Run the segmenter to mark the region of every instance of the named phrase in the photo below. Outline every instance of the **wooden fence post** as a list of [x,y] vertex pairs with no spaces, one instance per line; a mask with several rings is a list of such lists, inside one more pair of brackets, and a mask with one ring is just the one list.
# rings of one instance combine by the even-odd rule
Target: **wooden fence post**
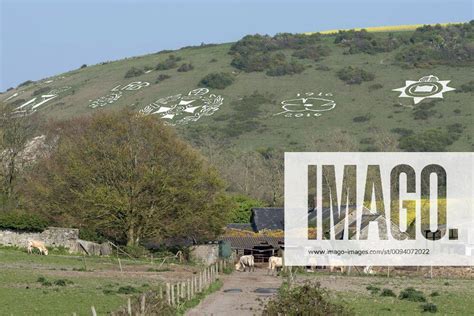
[[198,286],[199,292],[202,292],[203,274],[201,270],[199,273],[199,288]]
[[175,297],[174,288],[174,284],[171,284],[171,305],[174,306],[175,304]]
[[129,316],[133,315],[132,314],[131,301],[131,300],[132,299],[128,298],[127,303],[127,311]]
[[97,316],[97,314],[94,306],[91,306],[91,308],[92,316]]
[[140,307],[140,311],[142,314],[143,316],[145,312],[146,302],[146,298],[144,293],[141,297],[141,299],[140,303],[141,303]]
[[189,301],[191,298],[191,280],[189,279],[187,279],[187,300]]
[[158,290],[159,297],[160,301],[163,297],[163,290],[161,286],[160,286]]
[[166,283],[166,298],[169,305],[171,305],[171,294],[170,283]]

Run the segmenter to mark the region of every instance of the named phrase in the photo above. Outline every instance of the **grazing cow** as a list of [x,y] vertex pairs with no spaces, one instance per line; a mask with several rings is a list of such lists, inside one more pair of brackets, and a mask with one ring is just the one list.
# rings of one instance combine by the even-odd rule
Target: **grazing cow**
[[241,271],[243,270],[245,272],[248,266],[250,272],[253,270],[251,269],[255,270],[254,263],[254,256],[252,255],[245,255],[240,257],[238,262],[235,264],[235,268],[237,271]]
[[273,273],[278,269],[276,268],[281,268],[283,265],[282,259],[281,257],[271,256],[268,261],[269,264],[268,267],[267,275],[270,271],[273,276]]
[[48,255],[48,250],[46,247],[44,242],[35,240],[28,240],[27,243],[28,244],[27,247],[28,253],[32,253],[33,248],[35,248],[39,250],[40,252],[40,254]]
[[344,266],[342,261],[336,260],[334,260],[330,262],[330,267],[329,265],[330,272],[334,272],[336,269],[340,269],[340,272],[343,273],[345,272],[345,266]]

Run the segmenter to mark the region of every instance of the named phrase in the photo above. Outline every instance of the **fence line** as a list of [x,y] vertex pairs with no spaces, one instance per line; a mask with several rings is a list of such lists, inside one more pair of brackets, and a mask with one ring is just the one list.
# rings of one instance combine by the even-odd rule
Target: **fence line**
[[[197,294],[204,292],[213,283],[218,279],[219,275],[223,273],[229,264],[228,260],[218,260],[218,261],[206,267],[194,275],[184,280],[173,282],[166,282],[163,289],[160,285],[158,292],[149,292],[141,294],[136,302],[132,302],[131,298],[128,298],[126,306],[115,312],[111,313],[111,315],[145,315],[147,311],[147,307],[151,307],[151,297],[159,297],[160,299],[164,298],[167,304],[175,307],[180,305],[195,298]],[[96,310],[93,306],[91,307],[92,315],[95,316]]]

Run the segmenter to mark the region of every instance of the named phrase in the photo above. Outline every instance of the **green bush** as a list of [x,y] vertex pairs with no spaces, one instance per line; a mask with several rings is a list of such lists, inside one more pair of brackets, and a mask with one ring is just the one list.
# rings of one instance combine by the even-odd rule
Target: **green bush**
[[269,76],[276,76],[291,75],[300,73],[304,71],[305,67],[301,64],[293,61],[294,62],[286,63],[287,62],[278,65],[272,66],[265,73]]
[[434,291],[429,295],[432,297],[440,296],[439,292],[435,291]]
[[36,214],[29,214],[21,212],[9,212],[5,213],[0,213],[0,229],[8,229],[24,231],[35,232],[40,232],[46,229],[49,224],[47,220],[40,216]]
[[259,200],[254,199],[243,195],[237,195],[232,198],[235,205],[231,212],[230,222],[235,223],[249,223],[251,215],[251,209],[254,207],[262,207],[266,206],[264,202]]
[[234,81],[235,80],[232,74],[223,72],[219,72],[221,73],[211,73],[202,78],[198,85],[202,86],[217,89],[223,89],[231,85]]
[[370,121],[373,116],[372,114],[368,113],[367,114],[360,116],[355,117],[353,118],[353,122],[360,123],[361,123],[365,122]]
[[377,35],[368,32],[364,29],[357,31],[353,30],[343,31],[339,31],[335,38],[334,43],[350,48],[344,53],[349,54],[355,54],[360,53],[375,54],[381,52],[389,52],[399,47],[404,41],[400,38],[394,37],[392,33],[385,35]]
[[380,288],[372,285],[368,285],[366,288],[367,290],[371,292],[371,294],[375,294],[379,292],[380,290]]
[[19,89],[19,87],[23,87],[29,85],[30,85],[35,82],[31,80],[26,80],[28,81],[25,81],[19,84],[18,87]]
[[435,151],[446,151],[446,147],[452,144],[459,139],[464,129],[461,123],[455,123],[447,126],[445,131],[438,129],[433,129],[418,133],[406,135],[401,137],[399,141],[399,147],[406,151],[420,151],[424,152]]
[[294,286],[290,288],[287,284],[283,284],[280,288],[277,295],[268,300],[267,304],[264,307],[262,315],[312,315],[316,316],[335,315],[353,315],[353,312],[342,305],[334,302],[331,302],[328,291],[320,287],[320,283],[312,283],[306,282],[302,285]]
[[149,254],[149,252],[145,247],[138,245],[136,246],[127,246],[123,247],[123,251],[124,251],[128,254],[133,257],[138,258],[144,257]]
[[144,70],[142,69],[140,69],[133,67],[127,71],[124,77],[125,78],[130,78],[139,76],[144,74]]
[[456,91],[461,92],[465,92],[463,93],[472,92],[470,93],[474,92],[474,80],[472,80],[466,83],[461,85],[459,89]]
[[120,287],[117,291],[118,294],[131,294],[138,293],[139,291],[139,290],[132,286],[128,285],[129,286],[124,286]]
[[381,293],[380,296],[385,297],[396,297],[395,293],[390,289],[386,288],[384,288]]
[[384,87],[382,84],[378,83],[371,85],[368,87],[369,92],[370,91],[378,90]]
[[432,303],[424,303],[426,304],[422,304],[421,307],[422,311],[425,312],[436,313],[438,310],[436,305]]
[[390,131],[392,132],[398,134],[401,136],[408,136],[413,134],[414,133],[413,130],[404,128],[395,128]]
[[87,67],[87,64],[82,64],[80,67],[80,69],[83,69]]
[[404,65],[412,67],[428,67],[434,64],[445,64],[454,66],[459,65],[465,65],[474,62],[474,58],[472,42],[472,38],[474,38],[474,23],[472,22],[451,25],[447,26],[435,25],[436,26],[427,25],[417,28],[410,38],[410,45],[406,46],[396,55],[396,59]]
[[437,112],[436,110],[432,109],[435,105],[435,102],[431,102],[423,104],[422,104],[415,108],[412,113],[415,120],[425,120],[435,115]]
[[375,79],[375,75],[364,70],[360,68],[351,66],[349,66],[339,70],[337,73],[338,78],[348,84],[360,84],[365,81],[371,81]]
[[181,61],[183,59],[180,57],[178,57],[174,55],[169,55],[167,59],[164,61],[157,64],[155,68],[157,70],[167,70],[172,69],[177,67],[177,62]]
[[184,63],[176,70],[179,72],[186,72],[190,71],[194,69],[194,66],[190,63]]
[[303,48],[294,52],[292,56],[302,59],[310,59],[315,61],[319,61],[321,58],[329,55],[331,51],[329,47],[320,45],[318,46],[311,46]]
[[409,287],[400,292],[399,297],[399,299],[404,300],[406,300],[414,302],[425,302],[426,300],[426,298],[422,292],[413,288],[414,287]]
[[33,92],[32,95],[35,96],[44,94],[50,91],[51,89],[51,87],[42,87],[38,89]]
[[166,74],[160,74],[157,78],[155,82],[156,83],[158,84],[159,83],[167,79],[171,78],[171,76]]
[[89,227],[79,228],[79,238],[83,240],[91,241],[101,243],[107,241],[107,239],[103,236],[96,230],[92,228]]

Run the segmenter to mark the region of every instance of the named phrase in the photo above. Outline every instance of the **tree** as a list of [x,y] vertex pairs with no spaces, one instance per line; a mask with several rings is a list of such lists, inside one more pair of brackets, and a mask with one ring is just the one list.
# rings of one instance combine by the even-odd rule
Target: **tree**
[[82,117],[56,124],[50,133],[59,137],[47,137],[54,140],[52,155],[38,163],[29,181],[29,193],[30,207],[63,223],[71,225],[93,227],[105,236],[132,246],[139,244],[141,240],[150,238],[159,239],[174,237],[191,237],[197,240],[213,238],[220,233],[228,218],[228,212],[231,206],[224,192],[224,185],[213,168],[193,149],[177,137],[173,130],[165,126],[156,118],[139,116],[126,110],[114,113],[98,113],[90,117]]
[[21,175],[23,171],[36,156],[37,143],[40,139],[33,139],[38,130],[40,120],[37,115],[28,115],[25,113],[13,112],[11,108],[7,105],[2,103],[0,106],[0,171],[1,185],[0,189],[1,201],[1,206],[4,211],[13,209],[17,207],[19,198],[18,193],[18,184],[21,179]]
[[251,216],[251,209],[255,207],[264,207],[266,203],[262,201],[245,196],[240,194],[233,197],[235,208],[232,209],[232,215],[230,221],[233,223],[249,223]]

